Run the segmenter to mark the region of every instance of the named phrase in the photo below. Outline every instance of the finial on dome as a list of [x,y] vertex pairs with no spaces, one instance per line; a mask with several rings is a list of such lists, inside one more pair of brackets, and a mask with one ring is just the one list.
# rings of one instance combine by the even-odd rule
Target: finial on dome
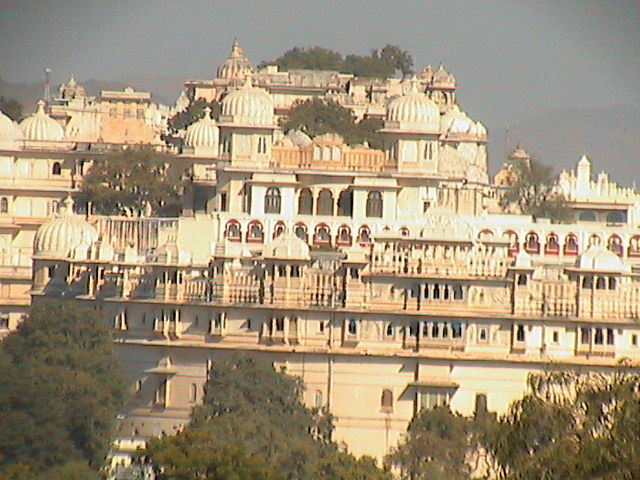
[[245,79],[243,86],[244,89],[249,89],[253,87],[253,83],[252,80],[251,75],[247,75],[246,74]]
[[415,74],[411,77],[410,81],[411,87],[410,92],[413,93],[420,93],[418,87],[419,81],[416,76]]
[[212,110],[209,106],[205,106],[204,110],[203,108],[204,116],[203,118],[212,120],[211,112],[212,114]]
[[62,208],[60,208],[60,212],[61,216],[72,216],[73,214],[74,202],[69,193],[67,196],[63,201],[62,204]]
[[37,102],[37,109],[36,114],[45,114],[45,107],[46,103],[44,100],[40,99]]

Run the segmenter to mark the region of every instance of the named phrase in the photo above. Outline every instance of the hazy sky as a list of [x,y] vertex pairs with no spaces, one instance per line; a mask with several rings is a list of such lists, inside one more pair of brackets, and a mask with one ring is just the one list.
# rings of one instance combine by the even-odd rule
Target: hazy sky
[[458,79],[460,105],[474,117],[492,126],[502,126],[556,107],[622,105],[640,106],[640,1],[542,0],[353,1],[317,0],[273,1],[105,0],[63,1],[0,0],[0,77],[10,81],[39,82],[44,66],[53,68],[53,85],[58,84],[74,72],[77,79],[125,80],[142,75],[211,78],[228,53],[233,38],[237,36],[254,66],[264,59],[272,59],[293,46],[321,46],[347,53],[365,53],[388,42],[410,51],[418,67],[442,62]]

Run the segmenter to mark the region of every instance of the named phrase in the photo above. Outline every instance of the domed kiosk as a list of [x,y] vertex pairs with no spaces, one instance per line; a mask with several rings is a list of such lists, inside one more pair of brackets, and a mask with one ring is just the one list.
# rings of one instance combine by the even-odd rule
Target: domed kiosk
[[273,132],[277,127],[274,114],[274,103],[270,96],[265,90],[252,86],[250,78],[248,76],[245,84],[240,88],[231,91],[222,101],[222,111],[218,125],[220,129],[220,157],[229,160],[234,165],[267,166],[270,160],[273,140]]
[[87,249],[98,239],[98,234],[95,228],[81,216],[73,213],[73,200],[68,196],[62,203],[59,213],[52,219],[39,226],[34,239],[34,258],[43,258],[62,259],[83,257],[82,252],[86,253]]
[[388,167],[399,172],[437,172],[438,160],[438,140],[440,133],[440,108],[422,92],[418,90],[418,80],[414,78],[411,82],[410,91],[406,94],[391,100],[387,106],[385,124],[381,131],[385,136],[386,149],[388,153]]
[[221,66],[217,69],[217,77],[232,80],[241,80],[252,73],[253,69],[242,48],[237,40],[234,40],[230,55]]
[[207,106],[204,110],[204,116],[196,122],[188,127],[185,135],[183,153],[199,156],[215,157],[218,153],[219,130],[214,119],[211,116],[211,109]]
[[25,136],[25,139],[29,141],[65,141],[65,136],[63,127],[46,113],[44,109],[46,103],[42,100],[37,101],[37,109],[35,113],[23,120],[20,124]]

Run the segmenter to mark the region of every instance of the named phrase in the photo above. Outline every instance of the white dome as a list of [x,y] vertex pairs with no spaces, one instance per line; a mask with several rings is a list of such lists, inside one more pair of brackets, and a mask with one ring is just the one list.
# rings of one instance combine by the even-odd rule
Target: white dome
[[66,258],[73,254],[78,248],[88,248],[99,237],[96,229],[81,217],[73,213],[73,200],[68,196],[64,201],[59,214],[54,218],[46,222],[39,227],[34,238],[34,255],[39,256],[49,256],[59,258]]
[[253,70],[248,60],[245,55],[244,51],[240,46],[236,39],[233,44],[231,53],[227,60],[218,68],[217,74],[218,78],[237,79],[242,79],[251,74]]
[[187,128],[185,139],[185,145],[189,147],[215,147],[218,143],[218,128],[215,121],[211,116],[211,110],[209,107],[205,107],[204,112],[204,116],[199,120]]
[[45,102],[39,99],[36,113],[25,119],[20,124],[22,129],[27,140],[48,141],[63,141],[65,138],[63,127],[57,122],[44,112],[44,108]]
[[441,121],[441,129],[445,132],[454,134],[467,133],[475,133],[476,129],[476,126],[473,120],[469,118],[465,112],[461,111],[458,105],[454,105],[451,109],[442,116]]
[[6,142],[19,141],[23,139],[23,133],[19,126],[6,115],[0,111],[0,142]]
[[263,252],[263,257],[266,259],[310,260],[309,246],[305,242],[292,232],[284,232],[265,246]]
[[252,87],[250,81],[247,81],[244,86],[229,93],[222,101],[222,116],[221,120],[231,123],[250,125],[256,126],[265,125],[270,126],[274,124],[274,105],[272,99],[266,91],[260,88]]
[[407,94],[394,99],[387,105],[387,121],[398,125],[388,125],[388,127],[412,130],[434,131],[438,131],[440,126],[440,114],[438,106],[423,93],[419,92],[417,88],[417,81],[413,80],[411,91]]
[[624,265],[619,257],[614,253],[600,245],[592,245],[578,257],[576,262],[579,268],[583,269],[601,271],[627,271],[628,267]]

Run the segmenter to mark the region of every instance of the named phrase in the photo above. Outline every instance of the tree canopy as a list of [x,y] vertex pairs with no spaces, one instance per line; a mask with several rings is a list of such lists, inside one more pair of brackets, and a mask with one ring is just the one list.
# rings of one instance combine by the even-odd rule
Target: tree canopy
[[640,377],[637,373],[621,370],[612,375],[596,374],[582,376],[568,372],[553,372],[542,375],[531,375],[529,379],[529,393],[512,404],[507,414],[502,417],[488,446],[501,468],[502,477],[511,480],[540,479],[556,480],[569,478],[615,480],[636,478],[640,468]]
[[506,208],[510,205],[516,205],[521,212],[539,218],[548,218],[557,222],[565,222],[570,220],[570,211],[562,194],[557,191],[555,178],[552,167],[533,159],[520,159],[511,162],[508,166],[513,175],[513,180],[510,185],[506,187],[501,200],[502,207]]
[[300,396],[303,388],[301,381],[245,355],[235,355],[214,364],[209,374],[203,405],[194,409],[190,425],[176,436],[152,439],[145,453],[159,469],[161,480],[217,479],[227,478],[231,471],[235,472],[231,478],[250,480],[259,478],[290,480],[322,479],[365,480],[390,480],[386,472],[377,469],[371,459],[357,460],[350,455],[338,452],[336,446],[330,440],[332,428],[331,417],[317,410],[310,410],[302,404]]
[[211,110],[211,114],[212,118],[216,119],[219,117],[221,110],[221,106],[220,102],[206,102],[204,99],[200,98],[190,104],[186,110],[177,113],[167,121],[171,132],[176,133],[194,123],[203,117],[205,107],[209,107]]
[[445,406],[420,412],[410,424],[406,437],[387,457],[386,462],[400,468],[402,478],[414,480],[443,479],[466,480],[479,477],[509,480],[543,480],[580,479],[619,480],[636,478],[640,468],[640,375],[622,368],[612,374],[592,374],[582,375],[565,371],[555,371],[529,375],[528,392],[520,399],[512,403],[506,413],[497,419],[494,414],[477,412],[475,416],[466,418],[451,412]]
[[180,208],[179,197],[180,180],[168,169],[169,160],[167,156],[149,149],[128,149],[95,160],[88,173],[83,179],[81,190],[77,196],[81,206],[91,202],[94,212],[107,215],[114,214],[132,215],[148,211],[152,214],[164,215],[177,214]]
[[15,99],[7,98],[0,95],[0,111],[6,115],[14,121],[18,122],[23,119],[23,105]]
[[29,317],[0,343],[0,431],[5,432],[0,437],[0,478],[91,478],[90,472],[96,473],[106,455],[117,412],[124,400],[124,389],[108,328],[102,324],[99,313],[70,301],[48,301],[39,302],[33,306]]
[[295,47],[285,52],[273,62],[262,62],[261,66],[272,64],[277,66],[284,71],[295,69],[332,70],[353,74],[358,77],[364,77],[385,78],[393,76],[396,71],[404,75],[410,74],[413,66],[413,60],[409,53],[396,46],[388,44],[382,48],[372,50],[369,55],[362,55],[350,54],[343,57],[341,53],[317,46],[311,48]]
[[318,98],[313,98],[308,100],[296,102],[286,116],[282,118],[280,125],[284,131],[295,129],[302,130],[312,137],[328,133],[336,133],[342,136],[346,143],[353,145],[368,142],[371,147],[379,149],[383,147],[383,141],[381,135],[376,132],[383,127],[381,119],[367,118],[357,123],[351,111],[335,102]]

